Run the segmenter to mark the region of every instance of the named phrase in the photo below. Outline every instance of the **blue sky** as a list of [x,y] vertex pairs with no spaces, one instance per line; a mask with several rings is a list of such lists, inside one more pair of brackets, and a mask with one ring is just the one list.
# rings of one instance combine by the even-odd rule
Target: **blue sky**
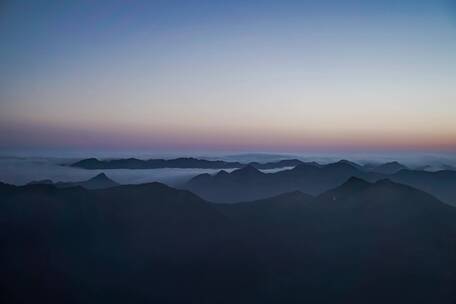
[[0,148],[32,149],[56,148],[67,149],[132,149],[273,151],[406,150],[456,151],[456,8],[450,1],[6,1],[0,8],[0,68]]

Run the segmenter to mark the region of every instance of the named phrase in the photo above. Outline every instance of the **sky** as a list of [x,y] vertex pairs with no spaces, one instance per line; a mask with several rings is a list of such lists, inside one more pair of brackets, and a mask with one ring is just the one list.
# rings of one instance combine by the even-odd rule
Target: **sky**
[[448,0],[415,1],[235,1],[152,0],[146,1],[4,1],[0,1],[0,150],[81,149],[183,151],[272,151],[291,152],[324,151],[433,151],[456,152],[456,3]]

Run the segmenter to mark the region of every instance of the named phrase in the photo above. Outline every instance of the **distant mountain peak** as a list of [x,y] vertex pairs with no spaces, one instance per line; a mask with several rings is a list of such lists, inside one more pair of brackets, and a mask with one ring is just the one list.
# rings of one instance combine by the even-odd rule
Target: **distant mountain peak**
[[393,174],[405,169],[409,169],[406,166],[396,161],[392,161],[390,162],[389,162],[377,165],[368,165],[364,167],[366,170],[374,172],[384,174]]
[[104,173],[101,173],[91,178],[86,181],[74,183],[69,183],[69,185],[78,185],[88,189],[99,189],[111,187],[118,186],[119,184],[111,179]]
[[253,166],[249,164],[250,165],[247,165],[242,168],[232,171],[232,173],[230,174],[237,175],[250,175],[259,174],[263,174],[262,172]]
[[362,190],[372,185],[372,184],[360,178],[352,176],[340,186],[334,189],[336,191],[347,191],[345,190],[356,191]]
[[354,194],[362,191],[372,186],[372,184],[362,179],[352,176],[341,185],[320,195],[320,197],[330,197],[334,200],[340,199]]
[[41,180],[34,180],[26,184],[29,185],[43,184],[52,185],[53,183],[54,182],[50,179],[45,179]]
[[338,161],[337,162],[328,164],[327,166],[336,167],[347,167],[349,166],[355,168],[360,168],[361,166],[359,164],[352,162],[348,160],[343,159]]
[[352,162],[346,159],[342,159],[336,162],[337,163],[341,163],[352,164]]
[[111,180],[106,174],[102,172],[103,173],[100,173],[97,175],[91,178],[90,180]]
[[319,168],[319,164],[314,162],[303,162],[305,163],[301,163],[295,166],[294,169],[298,170],[302,170],[309,169]]
[[93,158],[89,158],[81,160],[71,165],[72,166],[77,166],[81,165],[90,164],[101,162],[96,158],[92,157]]
[[387,164],[398,165],[402,165],[397,161],[393,161],[386,163]]
[[219,170],[221,171],[217,172],[215,176],[219,177],[224,176],[226,176],[230,174],[224,170]]
[[363,179],[353,176],[352,176],[342,185],[361,185],[366,186],[371,184]]

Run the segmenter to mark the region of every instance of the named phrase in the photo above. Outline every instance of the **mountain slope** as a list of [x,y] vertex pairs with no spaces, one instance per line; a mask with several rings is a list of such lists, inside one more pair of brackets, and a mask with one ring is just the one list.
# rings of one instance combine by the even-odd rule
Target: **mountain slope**
[[[261,200],[232,204],[212,204],[187,191],[174,189],[158,183],[120,186],[106,189],[88,190],[81,187],[58,188],[53,185],[33,185],[20,187],[0,184],[0,265],[2,272],[0,279],[2,303],[29,302],[38,298],[48,303],[85,303],[89,302],[134,303],[154,302],[163,303],[431,303],[453,304],[455,299],[456,257],[456,209],[419,190],[384,179],[370,183],[354,176],[335,188],[315,197],[299,192],[292,192]],[[259,175],[255,168],[248,168],[239,175]]]
[[28,302],[37,298],[48,303],[76,302],[81,303],[93,302],[134,303],[154,302],[181,303],[191,298],[203,303],[215,302],[226,303],[235,301],[227,288],[241,290],[253,279],[248,266],[250,257],[227,219],[208,203],[189,192],[170,188],[162,184],[154,183],[141,185],[122,186],[99,190],[87,190],[81,187],[57,188],[52,185],[34,185],[19,187],[0,184],[0,241],[2,248],[0,255],[0,266],[2,270],[1,282],[3,303]]
[[262,275],[266,288],[259,293],[264,295],[263,302],[312,303],[427,303],[431,302],[450,303],[456,299],[455,289],[456,263],[456,209],[419,190],[386,180],[370,183],[353,177],[340,186],[322,194],[314,199],[292,195],[290,201],[283,195],[246,204],[222,204],[217,207],[244,228],[245,237],[260,253],[258,257],[264,267]]

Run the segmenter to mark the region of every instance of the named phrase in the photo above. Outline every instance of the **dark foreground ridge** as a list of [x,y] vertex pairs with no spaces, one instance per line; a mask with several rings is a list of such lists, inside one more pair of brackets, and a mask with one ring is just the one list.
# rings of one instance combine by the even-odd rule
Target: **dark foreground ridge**
[[[88,190],[81,187],[58,188],[51,184],[30,185],[19,187],[0,183],[0,270],[1,299],[3,303],[275,303],[428,303],[454,304],[456,298],[456,209],[419,190],[384,179],[371,183],[358,178],[350,178],[338,187],[316,196],[293,192],[262,200],[235,204],[211,204],[188,191],[174,189],[158,183],[112,187],[108,189]],[[246,173],[256,175],[251,167]]]

